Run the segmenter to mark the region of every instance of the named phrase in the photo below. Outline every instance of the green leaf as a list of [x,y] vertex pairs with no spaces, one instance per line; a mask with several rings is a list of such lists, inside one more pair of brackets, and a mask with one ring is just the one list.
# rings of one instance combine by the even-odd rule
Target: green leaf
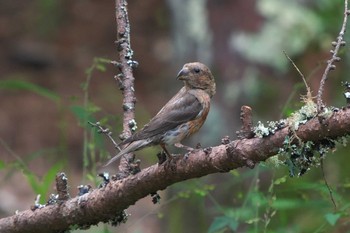
[[86,176],[89,181],[92,182],[96,182],[96,176],[94,176],[91,174],[87,174]]
[[63,167],[63,163],[58,162],[52,166],[44,176],[42,180],[39,179],[38,176],[28,169],[24,168],[23,172],[29,183],[34,192],[41,195],[41,199],[40,197],[41,203],[48,196],[48,192],[51,187],[53,182],[55,179],[57,172]]
[[229,224],[229,228],[233,231],[236,231],[239,225],[238,221],[233,219],[232,218]]
[[71,106],[70,108],[72,112],[76,117],[79,121],[82,126],[86,127],[88,121],[92,122],[96,122],[96,120],[95,118],[91,116],[91,111],[90,111],[82,106],[76,105],[75,106]]
[[216,217],[211,225],[208,230],[208,233],[214,233],[219,231],[227,227],[233,231],[236,231],[238,227],[239,224],[238,221],[232,218],[230,218],[226,216],[221,216],[223,217]]
[[29,171],[24,171],[24,174],[28,181],[32,189],[36,194],[40,194],[42,193],[41,190],[39,182],[37,176],[33,173]]
[[44,196],[48,196],[48,192],[54,181],[58,172],[62,169],[63,165],[63,163],[61,162],[56,162],[47,172],[44,176],[42,181],[41,188],[43,197]]
[[5,168],[5,162],[2,160],[0,160],[0,170]]
[[0,81],[0,89],[17,90],[25,90],[30,91],[39,95],[47,98],[57,103],[60,99],[59,95],[58,95],[54,92],[50,90],[35,84],[26,81],[18,80],[4,80]]
[[99,64],[97,64],[96,67],[96,69],[102,72],[105,72],[106,70],[106,69],[105,65]]
[[287,176],[283,176],[283,177],[276,179],[274,182],[275,185],[278,185],[286,182],[287,178]]
[[248,224],[253,224],[259,222],[260,218],[257,217],[257,218],[248,219],[246,222]]
[[206,190],[202,189],[194,189],[194,193],[202,197],[206,196],[208,192]]
[[338,214],[331,213],[327,213],[325,216],[325,218],[330,225],[333,226],[335,225],[338,220],[341,216],[341,214],[337,213]]
[[182,198],[186,198],[186,199],[191,197],[191,195],[189,191],[182,191],[177,194],[178,196],[178,197]]
[[296,199],[290,199],[284,198],[286,199],[280,198],[279,198],[273,202],[272,205],[273,208],[281,210],[284,209],[293,209],[298,208],[304,204],[304,202],[300,200]]

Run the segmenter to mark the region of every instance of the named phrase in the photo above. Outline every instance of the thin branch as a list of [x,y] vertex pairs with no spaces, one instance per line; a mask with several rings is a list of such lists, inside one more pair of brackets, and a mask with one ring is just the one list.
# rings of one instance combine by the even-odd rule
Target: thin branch
[[345,46],[345,42],[343,39],[345,34],[347,22],[348,14],[349,16],[350,12],[348,9],[348,2],[349,1],[345,0],[344,7],[345,8],[344,13],[344,17],[342,26],[336,41],[333,41],[332,44],[335,48],[333,48],[335,49],[330,51],[332,55],[331,59],[327,60],[327,65],[321,79],[317,97],[317,109],[319,114],[321,113],[324,107],[323,104],[322,99],[322,95],[324,91],[324,89],[325,83],[331,70],[335,70],[336,66],[335,67],[334,62],[339,62],[341,58],[337,56],[340,48],[341,46]]
[[89,124],[93,127],[99,128],[98,129],[98,133],[102,133],[106,135],[111,141],[113,143],[114,147],[120,151],[120,149],[118,145],[112,136],[112,132],[108,129],[110,128],[105,127],[105,128],[99,123],[101,122],[91,123],[93,122],[88,122],[88,124]]
[[[127,0],[115,0],[116,9],[116,13],[117,33],[118,39],[116,42],[119,53],[119,61],[117,65],[121,73],[121,74],[117,76],[121,82],[122,90],[124,98],[123,99],[123,132],[120,137],[124,139],[132,135],[132,129],[135,129],[136,122],[135,121],[135,114],[134,112],[136,99],[134,93],[134,83],[133,68],[137,66],[137,62],[133,60],[133,52],[130,45],[130,25],[128,17],[127,6]],[[134,161],[134,154],[127,154],[121,159],[119,169],[123,175],[121,176],[126,176],[130,174],[130,162]]]
[[324,171],[324,167],[323,160],[324,160],[322,157],[321,162],[321,169],[324,182],[329,192],[330,198],[332,202],[334,208],[334,212],[338,211],[337,210],[337,206],[333,195],[333,192],[327,181],[326,176]]
[[300,70],[296,65],[293,60],[289,57],[285,51],[283,51],[283,52],[286,57],[291,63],[297,71],[301,77],[307,90],[307,98],[310,99],[312,98],[311,93],[310,87],[309,87],[305,78],[303,74]]
[[[93,190],[81,196],[70,199],[66,202],[49,205],[39,208],[34,211],[30,210],[19,212],[12,216],[6,218],[0,219],[0,228],[1,232],[13,233],[18,232],[24,233],[29,232],[41,233],[60,232],[69,229],[71,225],[84,227],[93,225],[102,222],[109,222],[111,219],[115,219],[116,213],[120,213],[138,200],[178,182],[189,179],[201,177],[213,173],[226,172],[244,166],[251,166],[251,163],[258,163],[278,153],[279,148],[283,146],[286,136],[291,134],[289,128],[285,127],[269,137],[236,140],[226,144],[194,151],[186,160],[181,156],[174,156],[173,160],[168,160],[161,165],[157,164],[144,169],[135,175],[131,175],[121,180],[112,181],[101,188]],[[309,141],[318,142],[325,138],[333,139],[350,134],[350,108],[345,108],[333,114],[327,121],[327,126],[321,124],[315,117],[299,127],[295,132],[298,137],[304,141]]]

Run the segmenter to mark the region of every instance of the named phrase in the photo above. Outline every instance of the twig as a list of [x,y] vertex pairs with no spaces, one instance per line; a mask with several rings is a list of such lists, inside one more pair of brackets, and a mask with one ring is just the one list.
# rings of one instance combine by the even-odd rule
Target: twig
[[9,145],[1,138],[0,139],[0,145],[2,145],[7,152],[14,158],[24,167],[27,169],[25,161],[23,161],[23,159],[11,149]]
[[323,177],[323,179],[327,188],[329,192],[330,197],[334,207],[334,211],[336,212],[337,208],[337,206],[333,196],[333,192],[328,183],[325,175],[323,163],[323,157],[321,160],[321,169]]
[[90,125],[99,129],[98,132],[98,133],[102,133],[108,136],[108,137],[111,141],[113,143],[114,147],[120,151],[120,149],[118,145],[115,140],[114,140],[112,136],[112,132],[108,129],[110,128],[103,128],[103,126],[101,126],[100,122],[93,123],[89,121],[88,124],[90,124]]
[[[298,86],[295,86],[292,91],[289,95],[287,99],[283,105],[283,107],[280,114],[279,118],[283,118],[284,114],[288,108],[292,100],[295,96],[298,90],[302,88]],[[321,63],[319,62],[315,68],[309,73],[305,79],[306,79],[306,81],[310,79],[314,76],[314,74],[320,70],[321,68]]]
[[[135,114],[134,112],[136,99],[134,93],[134,83],[133,68],[137,66],[137,62],[133,60],[133,52],[130,46],[130,25],[128,17],[127,6],[127,0],[115,0],[116,10],[117,34],[118,39],[116,42],[119,53],[119,61],[117,66],[122,74],[117,76],[120,78],[122,84],[123,100],[123,131],[120,137],[124,139],[132,135],[132,128],[129,122],[135,122]],[[126,176],[130,174],[130,162],[134,161],[135,156],[132,154],[127,154],[121,159],[119,168],[120,172]]]
[[307,90],[307,99],[311,99],[312,98],[311,93],[310,87],[309,87],[303,74],[302,73],[293,61],[287,54],[284,50],[283,52],[286,57],[291,63],[297,71],[301,77]]
[[344,15],[343,23],[341,29],[337,38],[337,41],[333,41],[332,44],[334,46],[334,50],[331,50],[332,58],[327,61],[327,65],[324,72],[320,82],[320,86],[318,91],[317,100],[317,108],[319,115],[324,108],[322,100],[322,95],[324,90],[324,86],[329,74],[330,70],[335,70],[336,66],[332,63],[337,62],[341,61],[340,60],[340,56],[339,58],[337,55],[341,46],[345,46],[345,42],[343,39],[345,32],[347,23],[347,19],[350,12],[348,9],[348,2],[349,1],[345,0],[344,7],[345,8]]

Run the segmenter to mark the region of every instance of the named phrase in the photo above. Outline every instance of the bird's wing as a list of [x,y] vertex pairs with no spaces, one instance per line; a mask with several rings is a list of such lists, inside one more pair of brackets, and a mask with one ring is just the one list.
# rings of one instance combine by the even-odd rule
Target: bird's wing
[[203,109],[202,105],[195,96],[187,92],[177,98],[172,98],[161,110],[155,117],[151,119],[149,123],[145,125],[143,129],[138,132],[134,134],[129,138],[125,140],[122,144],[125,144],[134,141],[144,139],[158,135],[163,133],[169,130],[173,129],[179,125],[188,121],[195,119]]

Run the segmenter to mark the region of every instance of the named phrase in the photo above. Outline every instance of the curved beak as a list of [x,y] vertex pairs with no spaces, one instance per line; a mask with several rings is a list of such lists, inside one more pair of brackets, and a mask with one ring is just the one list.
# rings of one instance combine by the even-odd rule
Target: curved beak
[[177,80],[186,80],[188,79],[189,69],[184,67],[184,68],[181,69],[177,75]]

